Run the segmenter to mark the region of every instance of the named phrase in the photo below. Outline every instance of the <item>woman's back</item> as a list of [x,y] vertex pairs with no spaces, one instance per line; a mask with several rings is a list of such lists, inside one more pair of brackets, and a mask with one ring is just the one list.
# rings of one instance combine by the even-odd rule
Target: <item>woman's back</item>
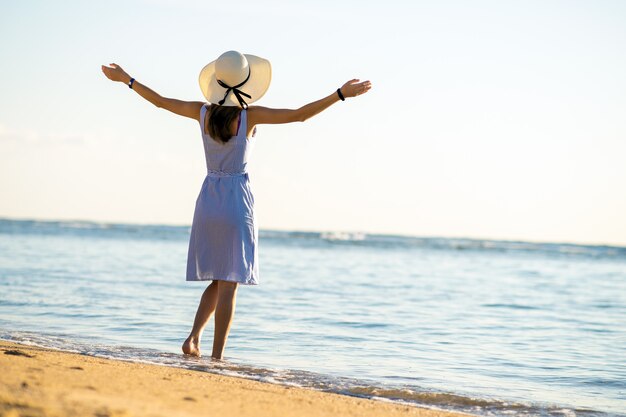
[[201,107],[200,120],[200,126],[203,140],[207,170],[208,173],[215,172],[220,173],[242,173],[247,172],[247,164],[252,145],[252,141],[247,136],[247,110],[242,109],[240,113],[236,134],[225,143],[220,142],[211,137],[207,131],[205,122],[209,106],[208,104]]

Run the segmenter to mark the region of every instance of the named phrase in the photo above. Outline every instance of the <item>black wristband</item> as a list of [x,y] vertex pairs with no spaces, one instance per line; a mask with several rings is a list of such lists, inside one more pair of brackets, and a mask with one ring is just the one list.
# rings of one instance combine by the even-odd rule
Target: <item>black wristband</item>
[[339,97],[342,100],[340,101],[345,101],[345,97],[343,95],[340,88],[338,88],[337,91],[337,93]]
[[134,78],[131,78],[128,84],[128,87],[132,89],[132,86],[135,80]]

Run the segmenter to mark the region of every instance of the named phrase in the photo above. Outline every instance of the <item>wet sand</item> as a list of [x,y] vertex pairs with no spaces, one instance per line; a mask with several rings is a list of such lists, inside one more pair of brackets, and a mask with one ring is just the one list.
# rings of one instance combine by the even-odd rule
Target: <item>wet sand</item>
[[141,364],[100,358],[0,341],[0,417],[74,416],[115,417],[146,416],[154,417],[191,416],[282,416],[387,416],[458,417],[464,414],[425,409],[307,389],[283,386],[239,378],[163,366]]

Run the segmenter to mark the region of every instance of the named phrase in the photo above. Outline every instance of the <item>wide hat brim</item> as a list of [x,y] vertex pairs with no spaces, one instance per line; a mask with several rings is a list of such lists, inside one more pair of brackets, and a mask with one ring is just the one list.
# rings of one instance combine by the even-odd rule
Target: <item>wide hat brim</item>
[[[244,97],[246,103],[250,104],[260,99],[265,94],[269,87],[271,80],[271,66],[269,61],[254,55],[244,54],[250,69],[250,79],[238,89],[252,97],[250,98]],[[206,65],[201,71],[199,77],[199,82],[202,93],[208,102],[216,104],[223,99],[227,89],[218,84],[215,74],[215,60]],[[240,106],[240,105],[235,95],[231,91],[226,98],[222,106]]]

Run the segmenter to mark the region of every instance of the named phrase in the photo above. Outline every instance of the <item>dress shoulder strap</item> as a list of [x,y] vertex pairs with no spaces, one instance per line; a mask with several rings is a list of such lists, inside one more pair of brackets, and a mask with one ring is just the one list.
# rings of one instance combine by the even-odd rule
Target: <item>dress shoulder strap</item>
[[241,113],[241,132],[243,132],[243,136],[244,138],[249,135],[248,134],[248,110],[242,108]]

